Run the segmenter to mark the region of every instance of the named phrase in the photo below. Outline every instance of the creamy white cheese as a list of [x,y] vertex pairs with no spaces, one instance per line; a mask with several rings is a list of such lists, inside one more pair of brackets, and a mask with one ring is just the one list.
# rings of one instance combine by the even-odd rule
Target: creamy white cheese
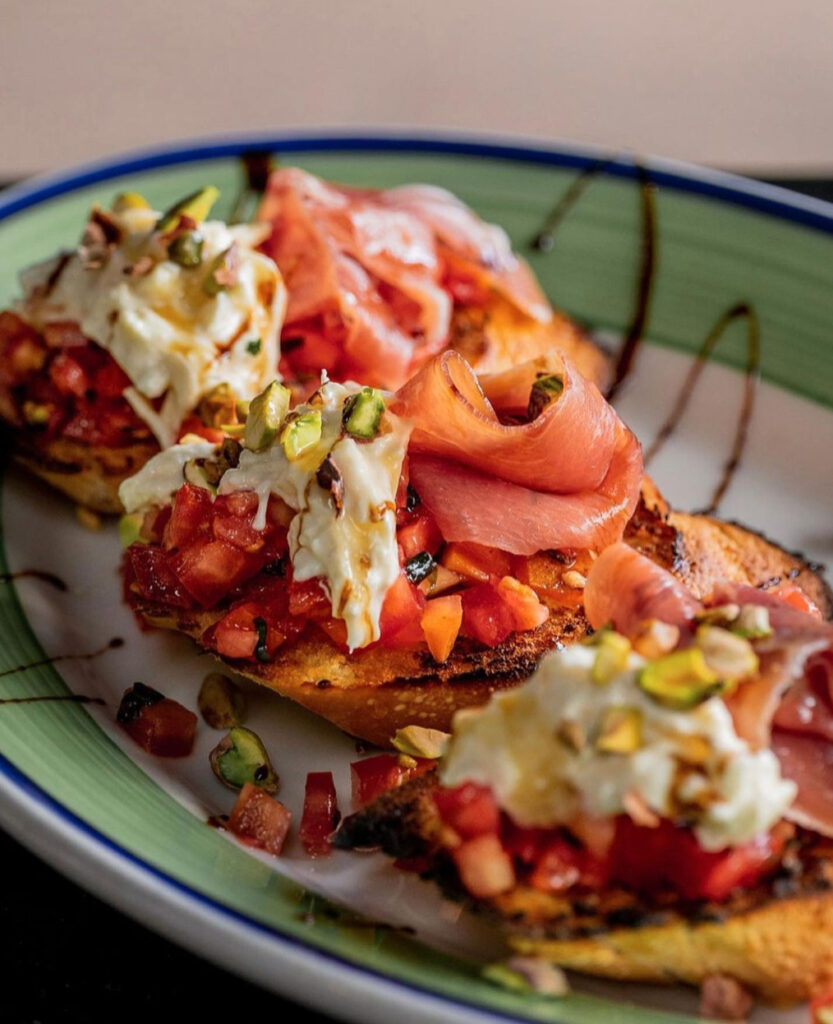
[[190,460],[209,458],[215,454],[216,446],[207,440],[175,445],[161,452],[149,460],[138,473],[122,482],[119,489],[119,498],[127,513],[132,513],[156,505],[165,504],[185,484],[184,467]]
[[[226,472],[218,489],[224,494],[240,490],[256,491],[261,501],[255,525],[263,526],[268,495],[275,494],[297,513],[290,523],[288,538],[294,578],[300,581],[323,577],[330,597],[333,616],[345,621],[350,651],[380,639],[379,619],[385,595],[399,573],[395,512],[395,497],[410,430],[402,420],[386,412],[384,430],[371,441],[358,441],[340,434],[343,402],[360,388],[327,382],[322,385],[311,405],[298,406],[298,413],[318,408],[322,417],[322,434],[319,443],[296,462],[288,461],[280,442],[261,453],[243,451],[237,468]],[[343,484],[343,508],[338,512],[328,493],[316,481],[316,471],[328,453],[340,473]]]
[[[636,685],[637,672],[646,662],[632,653],[627,668],[606,685],[595,684],[590,676],[597,651],[579,644],[545,658],[532,678],[518,689],[495,695],[485,707],[458,713],[441,773],[444,784],[452,786],[468,780],[491,786],[501,806],[521,825],[548,827],[568,823],[580,812],[606,817],[626,812],[627,797],[636,793],[655,814],[671,817],[683,801],[687,818],[694,818],[696,835],[705,850],[717,850],[744,843],[772,827],[796,796],[795,784],[781,777],[779,762],[770,750],[753,751],[736,733],[726,704],[716,696],[687,711],[673,711],[655,702]],[[633,709],[642,717],[642,741],[638,750],[626,754],[602,753],[593,744],[605,713],[618,708]],[[560,739],[566,722],[588,739],[578,750]],[[709,751],[702,763],[691,763],[691,738],[704,740],[697,747]]]
[[[195,408],[200,398],[217,384],[228,383],[240,399],[251,399],[275,377],[279,354],[279,336],[286,305],[286,291],[275,262],[254,249],[263,238],[263,226],[230,226],[215,220],[197,226],[203,241],[201,266],[186,269],[167,258],[166,247],[154,230],[159,214],[148,209],[130,209],[111,215],[121,231],[121,240],[107,251],[100,266],[90,266],[82,248],[28,269],[20,276],[24,295],[16,309],[37,330],[54,321],[76,321],[83,333],[108,351],[129,377],[139,397],[130,403],[152,430],[163,448],[170,446],[185,415]],[[213,259],[236,242],[240,256],[238,282],[210,297],[201,287]],[[150,415],[147,399],[165,398],[157,415]]]

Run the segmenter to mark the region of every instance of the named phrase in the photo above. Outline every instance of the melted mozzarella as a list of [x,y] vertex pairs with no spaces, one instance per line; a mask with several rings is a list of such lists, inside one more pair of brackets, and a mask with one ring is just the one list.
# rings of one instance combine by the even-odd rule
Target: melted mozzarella
[[[636,685],[636,676],[645,661],[632,654],[628,668],[605,686],[592,683],[591,671],[596,654],[594,648],[578,645],[545,657],[533,677],[518,689],[495,695],[484,708],[457,713],[453,735],[441,772],[444,784],[452,786],[469,780],[491,786],[501,806],[521,825],[548,827],[569,823],[581,811],[604,817],[625,813],[628,794],[637,794],[657,815],[672,817],[681,800],[686,801],[686,816],[694,819],[696,836],[705,849],[716,850],[746,842],[771,828],[795,798],[796,786],[781,776],[779,763],[771,750],[752,751],[736,733],[726,704],[715,696],[689,711],[673,711],[655,702]],[[629,754],[602,753],[592,743],[606,711],[617,708],[634,709],[642,718],[642,746]],[[703,739],[710,753],[702,765],[685,764],[691,737]],[[588,740],[578,751],[557,738],[565,723],[578,727]]]
[[149,460],[138,473],[122,482],[119,489],[119,498],[127,513],[133,513],[151,506],[166,504],[185,482],[184,473],[185,465],[193,459],[206,459],[214,455],[217,447],[207,440],[188,443],[175,445],[161,452]]
[[[201,397],[219,383],[228,383],[239,398],[250,399],[274,379],[279,356],[279,335],[286,306],[286,291],[276,264],[253,248],[262,240],[262,228],[245,225],[230,227],[219,221],[204,222],[197,227],[203,239],[202,262],[197,268],[185,268],[167,258],[167,252],[154,228],[160,214],[146,209],[133,209],[111,215],[121,230],[121,240],[107,252],[100,267],[90,267],[82,249],[35,266],[21,274],[24,297],[17,307],[21,315],[38,330],[53,321],[75,321],[85,335],[110,352],[134,385],[133,407],[154,433],[163,449],[172,444],[184,416],[195,408]],[[212,297],[201,288],[213,259],[236,242],[240,257],[238,282]],[[159,411],[154,415],[148,401],[165,396]],[[53,283],[48,282],[64,263]]]

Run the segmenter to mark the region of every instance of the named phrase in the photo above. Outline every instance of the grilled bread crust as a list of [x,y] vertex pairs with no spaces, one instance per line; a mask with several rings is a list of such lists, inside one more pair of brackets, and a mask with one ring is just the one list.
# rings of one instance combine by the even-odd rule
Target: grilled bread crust
[[[581,592],[565,587],[551,604],[549,621],[532,631],[514,634],[493,649],[461,637],[446,663],[437,664],[426,649],[392,650],[378,647],[348,655],[330,642],[319,628],[310,623],[298,639],[279,649],[271,663],[227,662],[234,670],[294,700],[349,733],[380,746],[387,746],[396,730],[412,723],[448,731],[455,710],[483,704],[494,691],[514,686],[530,676],[544,653],[581,639],[590,629],[580,605]],[[716,580],[727,579],[756,586],[772,579],[791,579],[805,590],[829,617],[833,609],[829,591],[816,568],[748,530],[712,518],[669,513],[650,485],[626,532],[626,541],[680,577],[699,597],[708,593]],[[224,609],[192,612],[155,605],[132,593],[131,604],[148,624],[183,632],[199,643],[205,631],[224,615]],[[555,585],[562,578],[566,567],[555,556],[541,555],[535,557],[539,573],[549,573]]]
[[425,876],[437,882],[447,895],[500,922],[512,947],[523,954],[539,957],[580,972],[626,981],[699,984],[714,973],[733,976],[767,1002],[782,1005],[803,1001],[833,987],[833,841],[801,830],[791,842],[776,872],[751,890],[736,891],[725,903],[683,902],[669,894],[648,899],[620,887],[568,897],[543,892],[522,884],[489,901],[474,901],[461,887],[450,859],[441,848],[441,825],[430,794],[437,782],[434,772],[420,777],[379,798],[369,806],[344,820],[334,840],[337,847],[348,849],[381,849],[392,857],[427,860]]

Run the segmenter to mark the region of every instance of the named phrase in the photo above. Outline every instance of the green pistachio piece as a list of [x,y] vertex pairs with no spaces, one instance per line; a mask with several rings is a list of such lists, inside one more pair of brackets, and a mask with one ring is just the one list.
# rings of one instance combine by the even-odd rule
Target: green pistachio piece
[[150,204],[140,193],[127,191],[117,195],[112,205],[112,211],[117,214],[132,209],[150,209]]
[[216,481],[211,478],[215,475],[206,467],[206,460],[202,459],[193,459],[185,464],[183,473],[186,481],[194,486],[207,490],[212,494],[216,494]]
[[273,381],[268,387],[250,402],[246,419],[244,438],[244,445],[251,450],[257,452],[267,449],[274,441],[282,424],[288,413],[291,396],[290,390],[277,381]]
[[696,645],[702,652],[708,668],[724,680],[737,681],[757,674],[759,667],[759,660],[749,640],[744,637],[719,627],[706,624],[702,624],[697,628],[695,640]]
[[215,186],[205,186],[176,203],[162,214],[156,226],[156,230],[162,233],[172,230],[179,222],[179,217],[186,216],[197,223],[204,221],[221,193]]
[[599,685],[605,685],[627,668],[628,660],[631,650],[631,645],[628,639],[620,634],[612,631],[606,631],[598,635],[597,651],[596,656],[591,672],[592,681]]
[[635,636],[632,637],[632,644],[635,651],[642,656],[650,660],[658,658],[669,653],[676,647],[680,637],[680,629],[675,625],[666,623],[656,619],[651,619],[642,623]]
[[716,625],[726,625],[735,621],[740,613],[740,606],[733,603],[728,603],[703,609],[695,614],[695,620],[699,623],[706,623]]
[[344,404],[342,418],[343,425],[346,432],[353,437],[363,440],[369,440],[375,437],[378,432],[382,416],[385,410],[385,401],[383,395],[376,389],[367,387],[357,394],[350,396]]
[[297,461],[320,441],[322,430],[322,419],[320,410],[313,410],[302,414],[287,421],[281,433],[281,441],[286,457],[290,462]]
[[561,998],[568,994],[569,986],[563,971],[556,965],[542,958],[513,956],[508,961],[486,965],[481,972],[484,979],[505,989],[554,998]]
[[413,725],[397,730],[392,741],[392,745],[403,754],[419,758],[440,758],[450,737],[448,733],[435,729]]
[[642,746],[642,715],[639,709],[624,707],[610,707],[605,710],[595,742],[596,749],[605,753],[631,754]]
[[253,731],[237,725],[230,730],[210,754],[210,763],[215,775],[222,783],[232,789],[240,789],[248,781],[270,793],[275,793],[278,788],[279,780],[261,740]]
[[262,341],[259,337],[246,342],[246,350],[249,355],[255,356],[261,353],[262,345]]
[[693,647],[670,654],[646,665],[639,674],[636,681],[642,690],[662,705],[677,710],[689,710],[724,689],[724,684],[720,677],[710,669],[701,650]]
[[206,427],[218,428],[224,422],[232,421],[236,415],[236,396],[228,383],[220,383],[214,387],[203,396],[197,408],[198,416]]
[[741,637],[752,639],[758,639],[770,636],[773,631],[770,621],[769,610],[765,606],[750,604],[741,607],[737,617],[731,626],[732,632]]
[[211,261],[207,273],[202,282],[201,288],[209,297],[215,297],[220,293],[237,284],[239,277],[239,266],[240,262],[239,249],[235,242],[229,247],[221,252]]
[[542,374],[533,383],[528,404],[527,415],[529,420],[534,420],[543,412],[545,408],[560,396],[564,388],[563,376],[559,374]]
[[557,739],[568,749],[574,753],[579,753],[585,748],[587,741],[585,730],[581,723],[575,720],[565,719],[559,725],[556,732]]
[[202,261],[203,237],[198,231],[187,231],[176,236],[169,245],[167,251],[169,259],[175,263],[185,268],[194,268],[200,265]]
[[243,694],[228,676],[217,672],[212,672],[205,677],[198,695],[198,707],[206,723],[213,729],[230,729],[241,724],[246,715],[246,703]]
[[136,542],[142,542],[140,535],[140,530],[144,517],[142,513],[129,513],[121,516],[118,525],[118,529],[119,537],[122,547],[126,549]]

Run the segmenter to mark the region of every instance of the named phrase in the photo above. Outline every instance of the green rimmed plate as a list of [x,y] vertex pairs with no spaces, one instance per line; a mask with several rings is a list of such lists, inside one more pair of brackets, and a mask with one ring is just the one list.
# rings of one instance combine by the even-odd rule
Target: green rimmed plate
[[[559,1002],[517,997],[480,981],[476,963],[502,953],[495,933],[442,903],[430,887],[397,873],[379,858],[342,855],[311,864],[293,843],[278,864],[244,851],[204,823],[232,802],[207,769],[207,753],[217,738],[202,728],[195,757],[170,764],[144,757],[112,723],[119,695],[139,678],[192,706],[206,665],[185,640],[140,633],[120,602],[114,529],[93,535],[77,525],[71,507],[14,471],[3,482],[2,529],[7,567],[54,571],[70,585],[65,594],[34,578],[23,578],[0,593],[0,698],[80,693],[104,699],[104,707],[57,702],[0,705],[0,819],[50,862],[142,920],[221,964],[320,1008],[357,1020],[469,1021],[501,1018],[571,1022],[676,1021],[697,1009],[691,993],[578,982],[577,993]],[[764,377],[745,461],[722,509],[821,559],[833,554],[831,449],[833,445],[833,211],[825,205],[716,173],[652,161],[650,171],[659,188],[659,268],[647,347],[619,407],[646,441],[666,414],[690,356],[717,315],[740,299],[754,303],[762,324]],[[205,182],[221,186],[226,213],[241,182],[238,155],[245,148],[268,149],[325,177],[357,184],[388,185],[417,180],[445,185],[510,232],[521,249],[579,170],[596,162],[599,154],[450,139],[234,139],[159,150],[54,176],[5,194],[0,203],[0,308],[15,296],[17,270],[75,240],[90,204],[130,187],[163,206]],[[553,301],[603,333],[619,333],[630,318],[639,263],[640,211],[634,164],[618,159],[608,163],[561,226],[554,251],[532,261]],[[744,331],[731,329],[677,436],[652,467],[662,487],[682,508],[704,505],[728,451],[740,397]],[[298,814],[307,770],[334,770],[344,807],[349,806],[347,763],[356,756],[352,742],[283,700],[253,691],[251,720],[270,748],[283,779],[282,798]],[[34,665],[47,655],[78,655],[101,648],[115,635],[126,643],[95,658]]]

